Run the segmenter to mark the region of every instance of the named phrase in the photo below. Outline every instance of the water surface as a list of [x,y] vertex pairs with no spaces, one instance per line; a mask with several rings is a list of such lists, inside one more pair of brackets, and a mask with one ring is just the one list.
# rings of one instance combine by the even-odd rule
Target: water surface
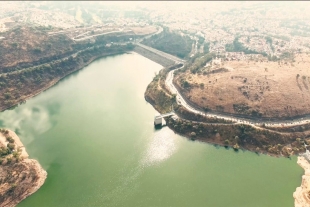
[[98,206],[113,207],[117,206],[136,207],[178,207],[182,206],[247,207],[292,207],[294,202],[292,195],[296,187],[300,185],[303,170],[296,164],[296,156],[291,160],[283,158],[275,158],[263,155],[259,156],[250,152],[236,152],[204,143],[190,141],[167,128],[153,130],[153,117],[156,111],[144,99],[144,93],[147,85],[162,67],[136,53],[103,58],[64,79],[55,86],[14,109],[0,113],[0,122],[3,127],[7,127],[16,131],[25,145],[31,158],[37,159],[48,173],[47,181],[37,192],[19,204],[18,207],[91,207]]

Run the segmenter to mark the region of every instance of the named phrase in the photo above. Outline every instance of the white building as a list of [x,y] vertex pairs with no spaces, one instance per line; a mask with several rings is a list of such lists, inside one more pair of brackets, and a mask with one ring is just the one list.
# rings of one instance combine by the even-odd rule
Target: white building
[[162,125],[162,116],[160,115],[158,115],[154,117],[154,124],[155,126],[160,125]]

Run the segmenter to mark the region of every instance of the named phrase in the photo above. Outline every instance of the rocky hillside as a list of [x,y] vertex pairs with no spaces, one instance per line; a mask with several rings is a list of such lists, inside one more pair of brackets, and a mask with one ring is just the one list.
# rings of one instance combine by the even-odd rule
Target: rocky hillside
[[20,26],[5,33],[0,35],[4,37],[0,41],[0,111],[4,110],[18,104],[50,87],[56,83],[62,78],[75,71],[82,68],[96,59],[100,57],[123,53],[131,50],[135,47],[131,44],[119,44],[107,45],[106,43],[111,41],[112,38],[115,43],[128,39],[131,34],[121,34],[114,36],[99,36],[91,40],[79,41],[78,43],[74,42],[64,34],[48,35],[45,28],[39,27]]
[[16,134],[12,131],[1,129],[0,138],[0,207],[12,207],[17,205],[21,201],[30,195],[38,190],[43,184],[46,178],[47,174],[45,170],[41,167],[38,161],[32,159],[28,159],[28,155],[23,145]]
[[22,69],[17,72],[13,72],[5,75],[0,75],[0,97],[0,111],[8,108],[23,102],[29,98],[36,95],[57,83],[61,79],[67,75],[73,72],[82,68],[90,63],[94,60],[100,57],[105,56],[118,54],[123,53],[127,51],[132,50],[132,46],[128,45],[121,46],[115,45],[117,46],[104,47],[106,46],[97,46],[91,49],[83,51],[72,57],[62,59],[30,68]]
[[60,35],[50,36],[46,32],[39,28],[33,27],[23,26],[19,26],[14,29],[0,35],[0,36],[4,37],[0,42],[0,73],[15,70],[16,67],[28,67],[44,62],[48,58],[52,57],[56,58],[65,54],[73,53],[72,45],[75,43],[71,39],[64,35]]

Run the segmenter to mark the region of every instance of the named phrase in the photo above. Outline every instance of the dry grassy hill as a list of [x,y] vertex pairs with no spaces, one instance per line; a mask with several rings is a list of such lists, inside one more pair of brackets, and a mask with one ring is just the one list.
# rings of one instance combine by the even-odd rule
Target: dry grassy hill
[[33,96],[50,87],[67,75],[83,67],[99,57],[123,53],[133,49],[133,45],[129,44],[125,45],[115,45],[105,46],[106,39],[110,38],[114,38],[115,42],[121,39],[128,39],[128,36],[125,35],[113,37],[103,37],[92,42],[84,41],[80,43],[75,43],[65,35],[61,34],[53,36],[48,36],[47,33],[36,28],[23,26],[10,31],[4,34],[5,39],[0,40],[0,111],[8,108],[20,103]]
[[69,52],[73,50],[71,46],[74,43],[67,36],[63,35],[48,36],[46,32],[40,30],[33,27],[21,26],[0,35],[6,38],[0,40],[0,72],[8,72],[3,69],[7,68],[11,68],[23,63],[33,64],[33,62],[39,61],[45,58],[64,54]]
[[217,69],[225,68],[216,72],[206,72],[204,74],[193,74],[189,71],[177,75],[175,82],[181,89],[183,94],[191,101],[207,110],[219,111],[237,114],[262,117],[291,117],[306,114],[310,114],[310,55],[304,54],[298,54],[292,62],[280,61],[282,62],[230,61],[223,62]]

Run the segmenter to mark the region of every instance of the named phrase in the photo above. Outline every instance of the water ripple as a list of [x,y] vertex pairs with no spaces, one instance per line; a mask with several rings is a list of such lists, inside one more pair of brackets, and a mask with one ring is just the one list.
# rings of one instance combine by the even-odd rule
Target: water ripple
[[148,144],[146,152],[144,154],[140,164],[143,167],[148,167],[152,165],[155,165],[168,159],[175,152],[177,148],[174,137],[171,133],[173,132],[168,129],[163,129],[155,133],[155,135]]

